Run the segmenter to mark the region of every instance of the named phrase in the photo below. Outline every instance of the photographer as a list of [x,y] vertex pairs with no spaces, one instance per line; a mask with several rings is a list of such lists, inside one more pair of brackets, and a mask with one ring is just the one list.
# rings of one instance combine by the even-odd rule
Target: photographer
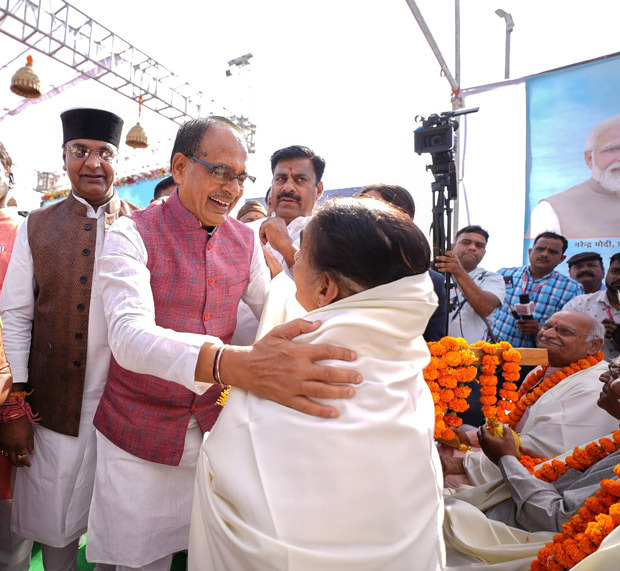
[[608,271],[605,278],[606,289],[589,294],[578,296],[571,300],[564,306],[564,310],[572,310],[584,312],[601,322],[605,328],[605,340],[602,350],[607,361],[620,356],[620,251],[611,257]]

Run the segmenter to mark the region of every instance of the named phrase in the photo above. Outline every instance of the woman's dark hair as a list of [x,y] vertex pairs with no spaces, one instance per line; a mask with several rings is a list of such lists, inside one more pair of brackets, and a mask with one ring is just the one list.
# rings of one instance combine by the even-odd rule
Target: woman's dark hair
[[398,185],[378,184],[365,186],[360,192],[360,197],[372,191],[378,192],[384,201],[393,205],[402,210],[406,213],[413,219],[415,215],[415,204],[413,198],[406,189]]
[[304,239],[308,239],[307,250],[309,264],[317,271],[326,273],[336,281],[340,289],[339,300],[364,290],[395,281],[407,276],[417,275],[428,271],[430,262],[430,247],[424,235],[406,214],[386,203],[356,198],[342,198],[327,202],[311,219],[304,234]]

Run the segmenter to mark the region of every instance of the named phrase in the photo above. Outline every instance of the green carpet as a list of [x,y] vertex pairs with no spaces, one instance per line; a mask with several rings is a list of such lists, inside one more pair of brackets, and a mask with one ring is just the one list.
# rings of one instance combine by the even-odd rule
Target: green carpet
[[[42,560],[41,548],[39,544],[35,542],[32,551],[31,563],[29,571],[44,571]],[[95,568],[95,564],[87,563],[85,555],[86,543],[80,546],[78,557],[78,571],[91,571]],[[185,553],[177,553],[173,559],[171,571],[185,571],[187,557]]]

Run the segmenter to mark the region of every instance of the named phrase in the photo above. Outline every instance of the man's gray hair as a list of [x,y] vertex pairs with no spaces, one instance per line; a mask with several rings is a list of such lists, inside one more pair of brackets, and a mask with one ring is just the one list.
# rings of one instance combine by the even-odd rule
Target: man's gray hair
[[603,339],[604,341],[605,335],[605,329],[602,323],[595,321],[591,329],[591,330],[586,339],[586,343],[587,342],[598,339]]
[[594,148],[594,144],[599,135],[610,127],[620,123],[620,114],[617,114],[608,118],[604,120],[593,128],[588,137],[586,143],[586,151],[592,151]]

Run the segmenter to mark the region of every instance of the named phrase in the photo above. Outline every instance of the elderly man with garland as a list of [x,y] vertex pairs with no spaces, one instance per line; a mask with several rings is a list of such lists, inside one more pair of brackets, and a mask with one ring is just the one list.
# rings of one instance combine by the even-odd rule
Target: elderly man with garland
[[[538,553],[538,562],[532,569],[565,569],[564,564],[578,571],[591,571],[616,568],[620,555],[620,529],[613,523],[609,528],[600,523],[596,525],[599,537],[595,543],[578,537],[571,551],[558,552],[559,536],[553,535],[562,532],[563,541],[574,536],[565,524],[584,506],[579,515],[583,522],[579,530],[584,531],[586,522],[593,521],[597,513],[608,514],[610,502],[592,504],[594,497],[600,497],[602,484],[620,489],[616,468],[620,465],[620,433],[617,429],[617,421],[620,417],[620,362],[616,359],[599,378],[604,383],[598,399],[598,406],[614,418],[616,430],[602,438],[579,444],[579,452],[570,450],[553,460],[547,460],[532,467],[519,457],[516,443],[507,427],[501,437],[492,435],[486,426],[479,430],[479,439],[485,454],[501,470],[501,479],[475,488],[463,488],[446,500],[446,516],[444,528],[448,557],[448,569],[519,571],[528,569]],[[616,495],[611,503],[620,501],[620,495]],[[597,545],[604,536],[602,545]]]
[[[561,310],[569,300],[583,293],[583,285],[559,273],[555,269],[565,258],[564,253],[569,245],[563,236],[550,232],[544,232],[536,237],[532,248],[528,250],[529,266],[498,269],[498,273],[504,277],[506,294],[505,301],[494,315],[493,330],[499,341],[507,341],[514,347],[534,347],[540,324],[546,320],[554,313]],[[534,303],[534,312],[530,319],[513,315],[522,294],[527,294],[530,301]]]
[[579,296],[570,301],[564,306],[564,310],[581,311],[590,315],[602,323],[605,328],[605,340],[602,350],[607,360],[616,359],[620,354],[620,251],[611,257],[608,271],[605,278],[606,289],[592,293]]
[[311,415],[333,418],[339,415],[336,407],[317,403],[313,398],[335,399],[352,397],[355,391],[349,384],[361,382],[359,373],[313,363],[331,359],[351,361],[356,358],[352,351],[328,345],[309,347],[290,341],[294,336],[314,330],[316,326],[298,319],[272,331],[250,347],[230,346],[241,298],[259,315],[269,274],[259,242],[247,226],[228,215],[241,197],[248,175],[246,171],[247,149],[241,129],[225,118],[213,116],[190,121],[179,128],[171,156],[171,170],[179,188],[168,199],[119,221],[107,235],[100,263],[99,276],[113,354],[106,385],[93,421],[97,431],[97,468],[89,521],[87,558],[115,565],[117,571],[132,569],[169,570],[173,553],[187,548],[195,471],[203,436],[211,430],[226,398],[225,385],[236,386]]
[[[106,231],[117,218],[138,208],[119,199],[114,187],[116,154],[121,139],[122,119],[113,113],[97,109],[72,109],[62,113],[64,167],[71,183],[71,194],[61,202],[32,212],[20,229],[15,243],[0,302],[6,351],[14,377],[13,392],[28,391],[29,395],[12,421],[0,423],[0,448],[13,466],[18,467],[15,483],[12,522],[14,532],[42,543],[43,564],[47,571],[76,569],[79,538],[86,530],[94,476],[95,449],[87,445],[95,441],[92,421],[107,375],[110,359],[107,328],[96,269]],[[33,427],[30,408],[41,418]]]
[[[604,336],[603,326],[594,319],[580,312],[564,311],[553,314],[543,325],[538,335],[538,347],[548,350],[549,366],[535,368],[525,379],[519,393],[520,399],[525,407],[524,412],[519,412],[519,406],[510,414],[510,426],[521,435],[523,446],[534,451],[537,456],[550,457],[561,453],[585,441],[599,437],[613,429],[614,422],[606,413],[596,406],[596,396],[601,388],[598,379],[608,366],[600,352]],[[470,451],[462,458],[442,458],[445,474],[466,474],[471,484],[478,485],[497,479],[500,475],[498,468],[480,451]],[[478,444],[474,439],[468,443],[474,445]],[[461,433],[462,438],[467,441],[467,436]]]

